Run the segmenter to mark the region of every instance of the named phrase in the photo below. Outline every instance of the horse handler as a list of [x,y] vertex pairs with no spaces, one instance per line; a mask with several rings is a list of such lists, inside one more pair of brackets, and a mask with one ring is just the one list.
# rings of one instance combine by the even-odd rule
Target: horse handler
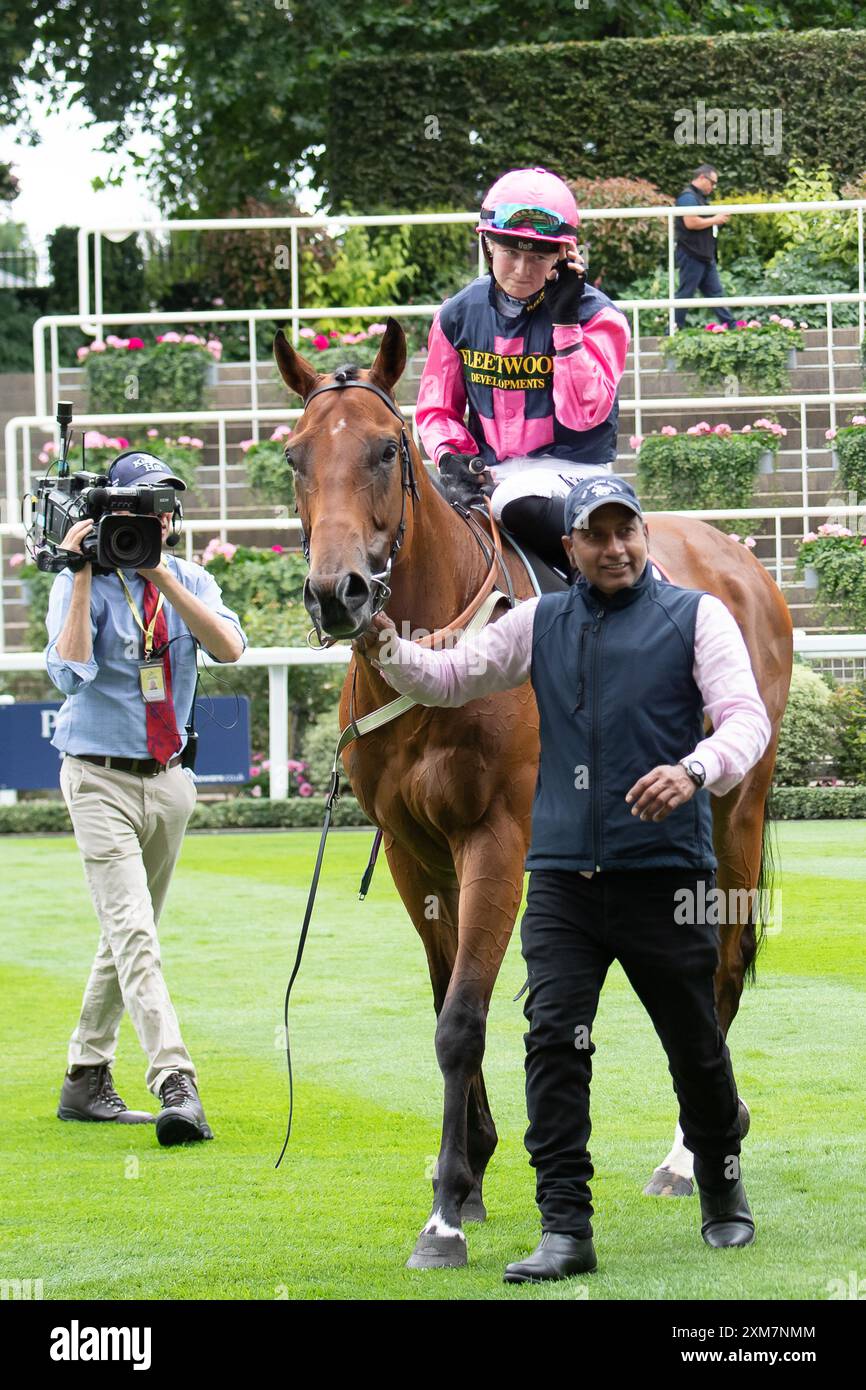
[[[648,531],[636,493],[624,479],[610,475],[581,480],[566,498],[563,546],[579,577],[570,589],[526,601],[453,650],[433,651],[398,638],[393,623],[381,613],[358,644],[393,687],[427,705],[452,706],[532,680],[540,717],[540,760],[527,862],[530,879],[520,938],[528,972],[526,1055],[527,1147],[536,1175],[542,1237],[531,1257],[506,1266],[505,1282],[557,1279],[595,1269],[588,1143],[593,1020],[607,969],[616,958],[649,1013],[667,1055],[686,1145],[693,1151],[705,1243],[715,1247],[745,1246],[754,1239],[754,1222],[739,1172],[740,1132],[738,1093],[715,1005],[714,981],[719,949],[718,912],[705,910],[716,883],[709,793],[722,796],[738,784],[767,748],[771,731],[740,629],[717,597],[658,581],[648,557]],[[714,732],[704,737],[705,714]]]

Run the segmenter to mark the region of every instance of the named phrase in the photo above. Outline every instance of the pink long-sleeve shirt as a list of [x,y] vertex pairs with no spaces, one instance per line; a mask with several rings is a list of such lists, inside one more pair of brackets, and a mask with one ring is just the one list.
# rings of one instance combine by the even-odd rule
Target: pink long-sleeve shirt
[[[703,699],[704,713],[714,727],[711,735],[699,741],[692,754],[706,769],[706,788],[719,797],[737,785],[765,751],[771,736],[771,726],[754,677],[747,648],[733,615],[718,598],[703,594],[698,605],[695,631],[693,677]],[[538,598],[523,601],[498,620],[451,650],[432,651],[389,632],[374,663],[392,688],[426,705],[451,707],[523,684],[530,676],[533,620]]]

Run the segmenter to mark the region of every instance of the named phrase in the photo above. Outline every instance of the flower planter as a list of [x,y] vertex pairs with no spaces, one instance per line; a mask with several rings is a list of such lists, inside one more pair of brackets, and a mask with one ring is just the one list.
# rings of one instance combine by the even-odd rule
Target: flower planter
[[797,359],[797,351],[795,348],[791,348],[788,353],[787,360],[787,367],[790,371],[796,367]]
[[819,589],[819,575],[815,566],[807,564],[804,568],[803,580],[804,586],[809,593],[813,594]]
[[840,455],[838,450],[834,448],[831,453],[831,457],[832,467],[834,471],[838,471],[840,466]]
[[762,452],[759,458],[758,465],[758,470],[760,474],[769,474],[773,473],[775,456],[773,450],[767,449]]
[[672,374],[677,371],[677,364],[675,360],[669,356],[664,359],[664,371],[667,373]]
[[206,387],[214,387],[218,386],[219,380],[219,364],[214,360],[208,364],[205,376],[205,383]]

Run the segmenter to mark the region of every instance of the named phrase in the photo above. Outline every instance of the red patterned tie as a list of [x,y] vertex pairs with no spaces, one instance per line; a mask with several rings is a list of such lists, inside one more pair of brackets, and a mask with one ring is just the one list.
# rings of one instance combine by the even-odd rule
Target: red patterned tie
[[[152,758],[165,765],[181,746],[181,740],[178,732],[172,694],[170,649],[165,649],[162,659],[166,697],[163,702],[145,704],[146,718],[147,746]],[[143,611],[144,627],[148,628],[156,610],[160,590],[149,580],[144,582]],[[154,650],[165,647],[168,641],[168,626],[163,606],[156,619],[153,637]]]

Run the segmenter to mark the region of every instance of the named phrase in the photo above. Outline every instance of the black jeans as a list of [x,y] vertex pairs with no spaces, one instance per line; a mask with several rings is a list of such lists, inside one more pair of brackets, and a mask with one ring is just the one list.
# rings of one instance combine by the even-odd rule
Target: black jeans
[[[724,292],[720,279],[716,261],[704,262],[693,256],[681,247],[677,247],[675,255],[676,264],[679,271],[679,280],[675,297],[679,299],[688,299],[696,296],[712,298],[723,296]],[[717,306],[712,312],[716,321],[732,325],[735,321],[734,315],[724,306]],[[675,321],[678,329],[684,326],[688,310],[677,308],[675,312]]]
[[590,1180],[594,1173],[587,1147],[590,1131],[591,1031],[608,966],[617,959],[652,1020],[667,1055],[686,1145],[695,1154],[695,1176],[702,1187],[720,1190],[734,1184],[738,1166],[730,1161],[741,1152],[738,1097],[729,1054],[717,1019],[713,979],[718,960],[719,927],[711,924],[682,925],[676,919],[675,891],[689,888],[700,904],[699,880],[703,879],[708,894],[716,881],[713,872],[679,870],[604,871],[589,879],[576,872],[532,870],[520,936],[530,982],[524,1012],[531,1028],[525,1035],[526,1100],[529,1123],[525,1140],[536,1175],[536,1197],[545,1231],[592,1235]]

